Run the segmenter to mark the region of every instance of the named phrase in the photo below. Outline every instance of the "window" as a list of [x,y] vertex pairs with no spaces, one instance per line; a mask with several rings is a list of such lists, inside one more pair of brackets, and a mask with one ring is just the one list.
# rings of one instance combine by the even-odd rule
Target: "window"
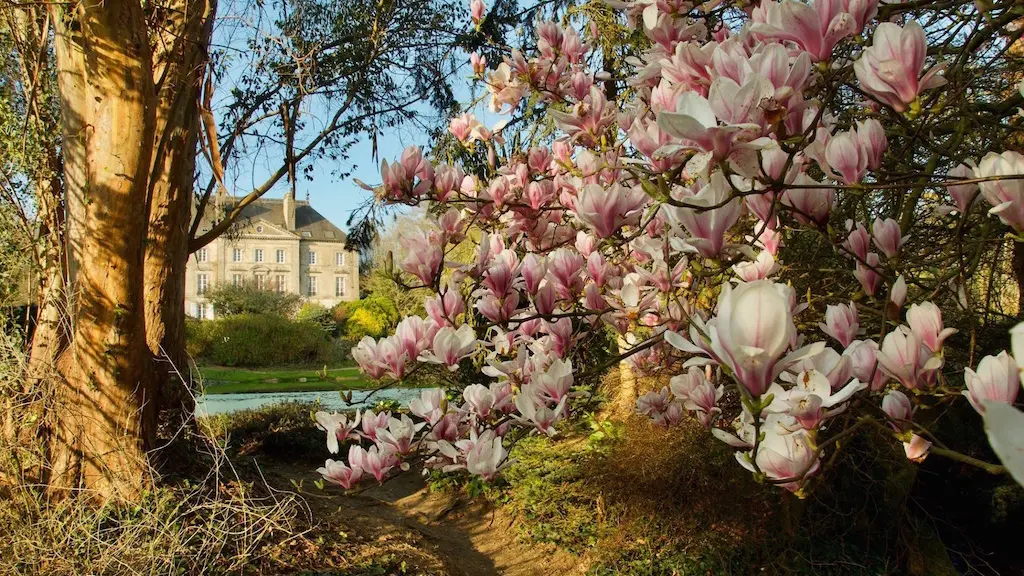
[[255,276],[255,280],[256,288],[263,291],[266,287],[266,276],[261,274]]
[[316,265],[317,263],[317,252],[313,251],[310,251],[308,255],[308,263],[311,265]]
[[277,249],[276,251],[275,262],[280,264],[285,262],[285,258],[286,254],[284,249]]
[[311,297],[317,295],[318,282],[318,278],[315,276],[309,276],[307,286],[307,296]]
[[198,262],[208,262],[208,249],[205,247],[198,250],[196,254],[196,258]]
[[237,287],[242,285],[244,281],[243,279],[243,275],[241,274],[236,274],[238,273],[232,275],[232,285]]
[[208,288],[209,279],[207,274],[197,274],[196,279],[196,294],[201,295],[205,294]]
[[285,292],[287,287],[286,280],[286,276],[282,274],[276,276],[275,285],[277,292],[281,293]]
[[195,312],[195,317],[200,320],[204,320],[208,319],[212,316],[210,313],[211,311],[207,303],[197,303],[195,306],[196,314]]
[[345,252],[336,252],[335,257],[336,266],[341,267],[345,265]]
[[264,261],[264,254],[263,249],[258,248],[254,250],[254,262],[261,263]]
[[232,262],[242,262],[242,248],[233,248],[232,253]]
[[345,297],[345,292],[346,278],[343,276],[336,276],[335,279],[335,297]]

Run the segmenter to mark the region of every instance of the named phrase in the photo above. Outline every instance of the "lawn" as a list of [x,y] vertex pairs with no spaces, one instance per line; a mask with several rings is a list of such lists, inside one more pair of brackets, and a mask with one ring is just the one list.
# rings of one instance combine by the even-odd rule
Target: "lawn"
[[323,367],[250,369],[212,366],[199,367],[207,394],[222,394],[239,393],[325,391],[372,388],[375,384],[360,374],[357,367],[346,367],[330,369],[324,378]]

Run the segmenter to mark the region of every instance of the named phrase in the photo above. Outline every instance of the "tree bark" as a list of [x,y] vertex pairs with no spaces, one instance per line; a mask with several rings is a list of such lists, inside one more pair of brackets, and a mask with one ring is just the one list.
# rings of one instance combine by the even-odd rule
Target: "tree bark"
[[143,240],[146,236],[147,183],[151,162],[155,110],[150,51],[141,5],[131,0],[89,0],[73,5],[51,5],[55,23],[55,48],[62,117],[67,226],[65,235],[69,265],[71,340],[56,365],[65,382],[51,417],[49,487],[52,493],[82,489],[101,500],[137,497],[146,485],[146,440],[152,437],[153,422],[143,418],[143,406],[153,401],[153,392],[145,387],[143,376],[149,356],[145,338],[143,295]]
[[191,413],[195,405],[191,394],[184,335],[185,322],[184,309],[185,281],[199,120],[198,106],[216,7],[215,1],[199,0],[169,0],[156,7],[154,12],[164,17],[157,25],[151,25],[150,41],[153,49],[153,77],[157,79],[156,96],[155,142],[150,180],[149,209],[149,231],[146,245],[144,281],[146,341],[155,362],[151,375],[157,395],[156,409]]
[[[619,363],[619,381],[615,393],[613,405],[613,413],[618,419],[625,420],[635,413],[637,394],[637,380],[631,364],[624,360]],[[620,354],[624,353],[632,348],[624,336],[620,336],[617,341]]]

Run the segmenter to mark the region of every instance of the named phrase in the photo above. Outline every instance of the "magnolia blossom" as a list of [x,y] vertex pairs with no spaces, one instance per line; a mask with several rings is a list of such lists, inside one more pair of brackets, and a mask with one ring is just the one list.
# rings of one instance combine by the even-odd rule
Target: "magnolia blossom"
[[457,329],[447,326],[438,329],[433,338],[432,347],[422,353],[418,358],[422,361],[443,364],[447,366],[450,371],[456,371],[461,360],[474,352],[477,343],[475,331],[468,325],[462,325]]
[[[351,467],[343,462],[337,462],[331,459],[327,459],[324,466],[315,470],[326,480],[330,482],[341,486],[346,489],[350,489],[359,482],[363,475],[363,469],[353,464]],[[352,462],[359,459],[359,451],[362,449],[358,446],[354,445],[350,448],[349,457],[349,461]]]
[[944,328],[940,309],[934,304],[930,302],[922,302],[924,303],[911,305],[907,313],[907,322],[914,334],[927,349],[936,353],[941,351],[944,340],[957,332],[954,328]]
[[983,403],[987,401],[1002,402],[1013,405],[1021,387],[1018,376],[1018,367],[1013,357],[1002,351],[998,356],[985,356],[978,364],[977,372],[969,368],[965,369],[964,376],[966,388],[962,393],[968,400],[973,408],[980,413],[984,412]]
[[684,196],[681,203],[688,207],[665,206],[669,219],[685,228],[692,235],[685,241],[702,255],[710,257],[716,256],[724,247],[724,234],[738,219],[742,212],[742,204],[738,197],[730,200],[731,191],[723,174],[717,171],[712,175],[711,182],[701,187],[696,194]]
[[[1018,232],[1024,232],[1024,178],[987,181],[978,184],[982,195],[991,206],[990,214],[998,216],[1001,221]],[[1024,156],[1015,151],[1007,151],[1000,154],[990,152],[979,163],[973,174],[978,178],[988,178],[1014,176],[1024,176]]]
[[894,425],[899,425],[911,419],[913,414],[913,407],[908,397],[902,392],[898,390],[890,390],[882,400],[881,408],[888,418],[894,421]]
[[330,413],[323,411],[317,411],[314,416],[318,427],[326,432],[326,439],[329,452],[333,454],[337,454],[339,450],[339,443],[349,439],[358,440],[358,435],[353,431],[360,425],[360,413],[356,412],[354,417],[350,420],[347,414],[334,413]]
[[639,186],[628,188],[615,184],[607,189],[597,184],[588,184],[581,192],[576,204],[577,216],[593,229],[598,238],[608,238],[626,224],[636,225],[648,197]]
[[863,51],[862,56],[854,63],[854,70],[863,90],[875,98],[899,112],[904,112],[914,103],[921,91],[945,85],[945,80],[937,74],[945,67],[939,64],[921,76],[927,49],[925,34],[918,22],[912,19],[904,27],[888,22],[880,23],[874,33],[872,45]]
[[826,307],[825,323],[820,323],[819,327],[823,332],[837,340],[844,348],[849,346],[855,339],[860,329],[859,318],[855,304],[852,302],[848,304],[830,305]]
[[862,180],[868,169],[868,155],[859,136],[854,130],[836,133],[830,138],[825,148],[825,157],[830,167],[838,173],[845,184],[856,184]]
[[751,31],[764,37],[794,42],[803,50],[810,54],[813,61],[818,62],[828,60],[838,41],[857,32],[858,24],[856,18],[843,10],[843,4],[837,0],[816,0],[810,5],[793,0],[766,0],[754,11]]
[[884,220],[876,218],[872,227],[872,235],[875,245],[890,259],[897,255],[901,246],[907,239],[902,237],[899,224],[895,220],[888,218]]
[[928,453],[933,443],[916,434],[913,434],[910,442],[904,442],[904,447],[907,458],[916,463],[922,463],[928,455]]
[[495,435],[490,431],[486,431],[465,454],[467,472],[480,476],[486,480],[493,480],[501,469],[507,465],[507,452],[503,446],[501,437]]
[[[966,213],[977,198],[979,187],[978,183],[971,183],[967,184],[950,184],[946,186],[948,191],[958,210],[962,213]],[[946,173],[947,180],[969,180],[974,178],[975,174],[974,169],[964,164],[959,164]]]
[[720,356],[730,366],[739,382],[754,398],[762,395],[774,379],[784,369],[785,364],[779,362],[783,354],[789,347],[795,333],[790,303],[792,288],[766,280],[738,284],[736,289],[724,284],[718,303],[719,311],[716,324],[717,331],[712,334],[712,347],[721,351]]

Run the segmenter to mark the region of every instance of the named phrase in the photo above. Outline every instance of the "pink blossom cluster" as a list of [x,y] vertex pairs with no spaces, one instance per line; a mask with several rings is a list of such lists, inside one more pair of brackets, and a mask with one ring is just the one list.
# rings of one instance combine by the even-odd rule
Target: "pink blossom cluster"
[[[839,191],[862,192],[885,179],[880,172],[890,148],[884,121],[897,116],[911,121],[922,112],[922,98],[944,86],[941,61],[929,66],[925,33],[916,21],[877,22],[878,0],[764,0],[748,12],[746,24],[709,30],[693,4],[684,0],[613,2],[652,41],[646,53],[630,59],[629,99],[608,101],[607,76],[589,69],[590,46],[573,27],[538,22],[536,51],[528,56],[515,49],[488,74],[485,60],[472,54],[473,73],[487,85],[491,110],[514,114],[526,97],[546,107],[557,134],[499,154],[504,123],[488,130],[470,113],[451,120],[449,130],[461,147],[487,146],[489,165],[470,168],[431,162],[413,146],[395,163],[382,163],[381,201],[427,206],[430,228],[406,234],[398,273],[404,285],[427,289],[426,318],[407,317],[389,338],[364,338],[352,353],[363,372],[374,378],[401,380],[424,364],[476,371],[491,383],[466,386],[458,406],[438,390],[427,391],[409,406],[411,416],[322,416],[331,452],[346,440],[372,441],[367,451],[353,443],[347,464],[329,461],[321,473],[346,488],[366,476],[380,479],[417,456],[430,468],[464,469],[490,480],[507,463],[510,428],[552,435],[571,409],[575,370],[592,369],[575,361],[587,336],[606,326],[619,337],[621,357],[641,372],[671,376],[670,385],[639,397],[636,409],[667,427],[691,413],[720,440],[735,448],[738,462],[758,477],[797,492],[818,471],[840,420],[858,397],[877,407],[912,461],[928,455],[930,442],[910,425],[919,398],[943,384],[944,343],[951,335],[931,297],[908,284],[903,267],[906,225],[880,209],[864,222],[847,222],[845,237],[836,237],[835,210]],[[796,329],[809,304],[786,283],[782,247],[796,234],[819,234],[846,257],[863,300],[883,310],[885,331],[876,341],[864,335],[857,303],[828,303],[818,335]],[[949,168],[946,187],[956,211],[967,212],[980,194],[1003,223],[1024,233],[1023,156],[1007,152]],[[964,396],[982,414],[991,403],[1013,404],[1019,384],[1014,358],[1005,352],[984,358],[964,375]],[[823,107],[824,94],[842,69],[871,104],[850,116]],[[456,246],[472,245],[473,257],[454,257]],[[484,6],[474,0],[472,18],[480,24]]]

